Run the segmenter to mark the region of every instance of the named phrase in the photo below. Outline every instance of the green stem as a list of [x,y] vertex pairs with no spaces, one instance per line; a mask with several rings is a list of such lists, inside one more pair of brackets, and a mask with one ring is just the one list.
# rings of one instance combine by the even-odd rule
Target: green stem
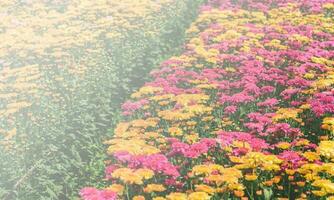
[[127,200],[130,200],[129,189],[128,185],[127,184],[125,185],[126,189]]
[[254,182],[252,182],[251,187],[251,199],[254,200]]
[[250,193],[249,191],[247,187],[246,186],[246,191],[251,200],[254,200],[253,194],[253,184],[250,186],[252,186],[251,189],[252,190]]
[[288,188],[288,199],[291,199],[291,195],[290,197],[291,193],[291,185],[289,181]]

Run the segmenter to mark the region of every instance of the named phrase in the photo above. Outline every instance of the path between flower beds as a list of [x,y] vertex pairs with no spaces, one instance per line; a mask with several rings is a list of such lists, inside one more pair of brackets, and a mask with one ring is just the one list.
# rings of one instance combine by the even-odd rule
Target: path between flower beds
[[80,193],[83,199],[132,199],[136,200],[149,199],[160,200],[253,199],[334,199],[334,89],[334,0],[295,1],[285,0],[264,0],[225,1],[213,0],[201,9],[201,14],[188,31],[188,41],[184,53],[177,57],[173,57],[163,63],[160,69],[151,73],[153,80],[131,95],[131,99],[122,105],[124,119],[114,131],[114,137],[105,142],[109,157],[106,168],[106,178],[111,185],[106,188],[83,188]]

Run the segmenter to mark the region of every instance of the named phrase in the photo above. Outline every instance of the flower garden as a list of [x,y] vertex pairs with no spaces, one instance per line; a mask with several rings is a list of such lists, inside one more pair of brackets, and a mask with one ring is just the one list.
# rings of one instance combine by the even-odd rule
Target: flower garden
[[0,0],[0,170],[0,200],[59,200],[78,199],[79,190],[86,185],[101,186],[98,182],[103,176],[105,158],[103,140],[112,135],[107,132],[118,121],[121,103],[148,78],[148,73],[162,61],[178,52],[185,39],[185,31],[198,14],[198,8],[202,0],[42,0]]
[[104,142],[107,147],[108,158],[105,162],[105,177],[101,182],[107,182],[106,187],[86,187],[81,189],[80,194],[83,200],[112,200],[116,199],[137,200],[151,199],[156,200],[193,200],[248,199],[252,200],[289,199],[334,199],[334,0],[262,0],[211,0],[201,8],[201,13],[187,31],[187,42],[184,52],[163,62],[160,68],[151,72],[152,80],[131,95],[131,98],[122,105],[123,119],[114,130],[112,137]]

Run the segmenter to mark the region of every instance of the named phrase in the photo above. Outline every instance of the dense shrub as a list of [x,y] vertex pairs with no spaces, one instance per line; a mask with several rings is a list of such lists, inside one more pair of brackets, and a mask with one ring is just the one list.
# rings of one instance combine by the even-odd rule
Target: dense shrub
[[[0,47],[0,117],[0,169],[0,199],[72,199],[78,195],[78,188],[91,184],[102,178],[105,157],[102,142],[108,130],[118,120],[119,104],[146,79],[146,73],[168,56],[176,53],[183,42],[185,29],[195,17],[200,0],[192,0],[134,1],[130,0],[114,1],[92,1],[88,0],[66,1],[51,1],[25,2],[0,2],[0,12],[3,17],[0,27],[0,36],[2,40]],[[102,182],[95,186],[103,186]]]
[[94,188],[89,185],[80,192],[83,199],[111,200],[116,199],[141,200],[145,199],[164,200],[250,199],[334,199],[334,61],[334,2],[330,0],[295,1],[285,0],[267,0],[263,1],[251,0],[213,0],[202,8],[202,12],[188,31],[188,39],[186,50],[179,56],[168,59],[162,64],[160,69],[152,71],[152,80],[131,95],[131,99],[122,105],[124,117],[114,130],[114,136],[106,141],[108,158],[104,177],[110,182],[107,187]]

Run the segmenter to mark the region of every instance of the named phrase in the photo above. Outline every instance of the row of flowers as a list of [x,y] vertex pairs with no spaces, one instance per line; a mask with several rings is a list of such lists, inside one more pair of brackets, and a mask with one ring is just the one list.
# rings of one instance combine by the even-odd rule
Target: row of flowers
[[[0,2],[0,14],[2,22],[0,26],[0,37],[3,41],[0,45],[0,76],[1,80],[0,87],[0,144],[7,149],[15,147],[15,140],[27,137],[24,129],[33,129],[30,127],[26,128],[27,120],[34,126],[38,125],[33,105],[39,106],[44,103],[41,99],[48,97],[54,103],[66,103],[62,93],[53,88],[65,87],[70,93],[77,88],[70,87],[69,80],[85,81],[85,76],[93,71],[92,66],[98,65],[96,55],[105,53],[106,44],[113,43],[129,38],[132,30],[148,31],[147,35],[157,36],[162,32],[147,26],[156,18],[162,17],[156,14],[176,4],[173,0],[164,0],[159,3],[151,0],[139,1],[125,0],[121,2],[114,2],[102,1],[97,3],[86,0],[70,2],[65,1],[56,3],[47,1],[35,2]],[[126,11],[118,12],[126,7]],[[22,123],[22,115],[26,116]],[[105,40],[105,45],[100,42]]]
[[[77,197],[77,189],[93,182],[94,178],[83,176],[76,178],[76,174],[92,174],[99,176],[100,168],[82,167],[82,162],[104,159],[96,156],[103,145],[99,141],[106,136],[97,132],[105,133],[113,118],[120,109],[120,104],[143,80],[138,81],[139,72],[149,71],[162,59],[162,55],[170,53],[184,40],[184,34],[176,34],[178,37],[170,38],[173,33],[183,33],[196,16],[198,6],[202,0],[81,0],[4,0],[0,2],[0,170],[0,199],[69,199]],[[67,180],[65,185],[63,180]]]
[[132,199],[136,200],[151,199],[157,200],[256,199],[334,199],[334,54],[334,2],[330,0],[295,1],[285,0],[260,0],[226,1],[212,0],[207,5],[202,7],[201,14],[188,31],[188,41],[185,52],[177,57],[173,57],[163,63],[160,69],[152,72],[153,80],[132,95],[130,100],[123,104],[124,121],[118,124],[114,132],[114,137],[106,142],[110,159],[106,161],[106,181],[111,185],[103,189],[83,188],[80,193],[81,197],[86,200],[99,199]]

